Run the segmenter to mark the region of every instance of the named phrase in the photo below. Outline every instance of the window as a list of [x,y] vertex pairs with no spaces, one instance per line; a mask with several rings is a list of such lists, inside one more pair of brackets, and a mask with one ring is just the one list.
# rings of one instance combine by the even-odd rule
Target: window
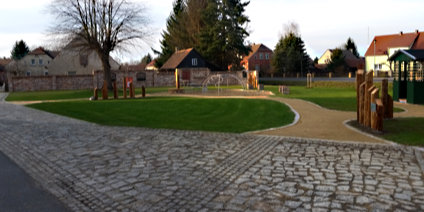
[[197,66],[198,64],[197,58],[192,58],[192,66]]
[[375,64],[374,66],[374,70],[379,71],[377,70],[382,70],[382,64]]
[[67,75],[76,75],[76,71],[71,71],[67,73],[69,74]]
[[34,65],[35,65],[35,59],[31,59],[31,64]]
[[269,60],[269,53],[266,53],[265,56],[266,60]]
[[263,53],[261,53],[259,55],[261,61],[263,58]]
[[48,71],[45,71],[44,74],[46,76],[48,76]]
[[26,76],[31,76],[31,72],[29,71],[27,71],[26,74]]
[[39,65],[42,65],[43,64],[43,60],[41,59],[39,59]]

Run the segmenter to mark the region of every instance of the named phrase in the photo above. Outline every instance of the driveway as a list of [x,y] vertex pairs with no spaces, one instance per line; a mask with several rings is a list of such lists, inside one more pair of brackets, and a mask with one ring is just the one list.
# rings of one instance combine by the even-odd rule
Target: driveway
[[43,187],[68,206],[73,211],[110,211],[119,210],[156,211],[215,211],[220,209],[235,211],[270,211],[309,210],[314,209],[318,211],[337,210],[341,211],[392,210],[398,209],[413,211],[424,210],[424,172],[423,153],[411,147],[348,142],[340,143],[323,140],[262,135],[232,134],[121,127],[106,127],[2,102],[0,106],[0,131],[2,135],[0,149],[27,172]]

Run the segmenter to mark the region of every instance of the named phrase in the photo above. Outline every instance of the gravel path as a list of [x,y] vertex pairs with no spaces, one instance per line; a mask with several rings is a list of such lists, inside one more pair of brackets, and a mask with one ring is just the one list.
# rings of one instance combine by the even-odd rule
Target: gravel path
[[45,188],[75,211],[113,211],[117,210],[144,211],[215,211],[219,210],[242,211],[286,211],[295,210],[334,211],[399,210],[413,211],[424,210],[424,178],[423,153],[411,147],[378,144],[340,143],[321,140],[245,134],[234,134],[101,126],[24,107],[0,102],[0,130],[1,134],[0,149],[20,166]]

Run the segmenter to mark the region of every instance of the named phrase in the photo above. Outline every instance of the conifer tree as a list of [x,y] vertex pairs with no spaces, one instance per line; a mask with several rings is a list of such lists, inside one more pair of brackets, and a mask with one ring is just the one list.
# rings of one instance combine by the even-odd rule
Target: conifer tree
[[307,72],[309,64],[309,57],[306,52],[304,43],[300,36],[296,35],[295,33],[290,31],[285,34],[287,35],[282,36],[277,44],[275,48],[273,57],[272,62],[273,69],[277,71],[275,72],[292,74],[299,73],[303,74]]
[[353,40],[349,37],[344,47],[346,48],[344,49],[351,51],[353,55],[354,54],[358,59],[360,57],[359,53],[358,53],[356,45]]
[[22,40],[18,41],[16,41],[13,48],[11,52],[11,55],[12,59],[17,60],[19,60],[24,57],[29,53],[29,49],[26,43]]

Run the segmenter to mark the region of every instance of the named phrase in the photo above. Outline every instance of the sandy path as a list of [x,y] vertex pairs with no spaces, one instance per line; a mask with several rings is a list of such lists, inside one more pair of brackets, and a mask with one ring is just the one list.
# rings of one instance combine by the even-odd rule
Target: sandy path
[[255,134],[286,136],[326,139],[332,140],[347,141],[372,142],[383,143],[383,141],[362,134],[348,128],[343,123],[347,120],[356,119],[356,112],[347,112],[331,110],[323,108],[310,102],[298,99],[274,98],[273,99],[289,105],[296,111],[299,113],[300,119],[295,125],[289,127],[267,131],[255,132]]

